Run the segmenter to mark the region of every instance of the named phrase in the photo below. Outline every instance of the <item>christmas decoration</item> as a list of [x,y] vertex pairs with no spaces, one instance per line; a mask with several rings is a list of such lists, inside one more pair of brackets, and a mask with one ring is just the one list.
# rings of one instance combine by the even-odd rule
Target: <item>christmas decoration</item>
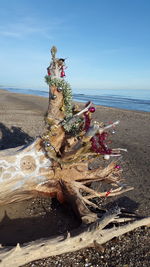
[[89,110],[89,112],[94,113],[95,111],[95,107],[90,107]]
[[65,77],[65,73],[63,67],[61,69],[61,76],[62,78]]
[[[57,49],[54,45],[51,50],[52,59],[48,68],[45,78],[46,82],[49,86],[49,103],[45,128],[41,137],[37,138],[33,143],[25,147],[10,149],[0,152],[0,166],[1,170],[0,177],[1,182],[0,193],[0,204],[2,205],[31,198],[38,195],[57,198],[61,203],[65,202],[69,204],[85,226],[78,229],[77,234],[63,236],[54,238],[51,242],[49,238],[41,240],[37,240],[21,246],[17,244],[16,248],[1,248],[0,255],[0,266],[7,266],[16,267],[37,259],[73,251],[92,246],[102,244],[114,238],[138,227],[150,224],[150,217],[145,218],[123,213],[120,209],[113,209],[108,211],[106,207],[102,209],[97,199],[107,198],[117,196],[134,188],[127,186],[123,180],[122,175],[122,168],[114,158],[121,156],[121,152],[126,152],[125,148],[115,148],[109,147],[108,136],[111,130],[119,124],[119,120],[105,125],[103,122],[93,121],[92,116],[95,111],[95,107],[89,101],[81,111],[72,105],[72,91],[70,85],[64,80],[65,74],[64,70],[65,66],[65,59],[61,58],[56,58]],[[108,185],[108,190],[99,192],[89,186],[94,182],[104,183]],[[95,163],[95,159],[99,159],[99,165],[91,170],[90,165]]]

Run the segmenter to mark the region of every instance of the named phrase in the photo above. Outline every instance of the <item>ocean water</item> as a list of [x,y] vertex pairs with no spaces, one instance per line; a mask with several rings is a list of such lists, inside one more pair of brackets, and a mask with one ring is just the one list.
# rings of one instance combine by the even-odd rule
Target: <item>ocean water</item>
[[150,90],[137,90],[133,89],[129,90],[118,90],[120,89],[112,90],[104,90],[100,89],[102,90],[87,90],[86,94],[75,93],[74,96],[74,100],[76,101],[80,101],[85,102],[90,100],[97,105],[101,105],[110,107],[114,107],[123,109],[134,110],[150,112]]
[[[133,89],[123,90],[115,89],[117,90],[106,90],[102,89],[92,90],[87,89],[87,90],[82,89],[82,90],[76,89],[78,90],[73,90],[73,100],[76,101],[81,102],[85,102],[92,101],[94,104],[99,105],[124,109],[141,111],[150,112],[150,90],[137,90]],[[46,97],[48,97],[48,90],[42,90],[24,89],[6,88],[7,90],[12,92],[25,94],[36,95]]]

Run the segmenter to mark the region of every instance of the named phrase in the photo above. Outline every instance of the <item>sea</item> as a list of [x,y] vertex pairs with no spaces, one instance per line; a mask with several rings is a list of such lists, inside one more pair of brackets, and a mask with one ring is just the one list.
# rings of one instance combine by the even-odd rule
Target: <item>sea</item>
[[[92,101],[93,104],[109,107],[112,107],[124,109],[141,111],[150,112],[150,89],[137,89],[139,90],[133,89],[126,89],[128,90],[122,89],[80,89],[82,90],[76,89],[78,90],[73,90],[73,100],[79,102],[85,102]],[[18,93],[48,97],[48,90],[29,89],[9,88],[4,88],[4,87],[0,89],[2,89],[9,90],[7,91]]]

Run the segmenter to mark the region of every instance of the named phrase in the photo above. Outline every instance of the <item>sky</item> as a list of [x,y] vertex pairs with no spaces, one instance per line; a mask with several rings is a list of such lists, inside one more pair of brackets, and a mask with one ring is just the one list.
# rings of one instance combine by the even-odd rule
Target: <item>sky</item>
[[66,80],[71,84],[72,88],[81,89],[118,89],[122,90],[129,89],[150,89],[150,0],[56,0],[0,0],[0,87],[10,87],[46,90],[47,86],[44,80],[44,77],[51,58],[50,49],[54,44],[58,50],[57,57],[66,58],[67,69],[66,70]]

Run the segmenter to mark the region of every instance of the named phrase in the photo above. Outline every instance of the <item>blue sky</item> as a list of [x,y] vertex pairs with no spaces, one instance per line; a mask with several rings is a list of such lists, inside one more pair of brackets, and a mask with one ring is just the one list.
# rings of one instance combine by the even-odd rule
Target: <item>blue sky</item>
[[0,86],[9,87],[43,89],[48,88],[43,79],[46,73],[46,69],[50,61],[50,49],[52,45],[56,45],[58,49],[57,57],[63,57],[67,58],[66,80],[70,82],[73,88],[82,89],[150,89],[150,0],[78,0],[74,1],[68,0],[0,0]]

